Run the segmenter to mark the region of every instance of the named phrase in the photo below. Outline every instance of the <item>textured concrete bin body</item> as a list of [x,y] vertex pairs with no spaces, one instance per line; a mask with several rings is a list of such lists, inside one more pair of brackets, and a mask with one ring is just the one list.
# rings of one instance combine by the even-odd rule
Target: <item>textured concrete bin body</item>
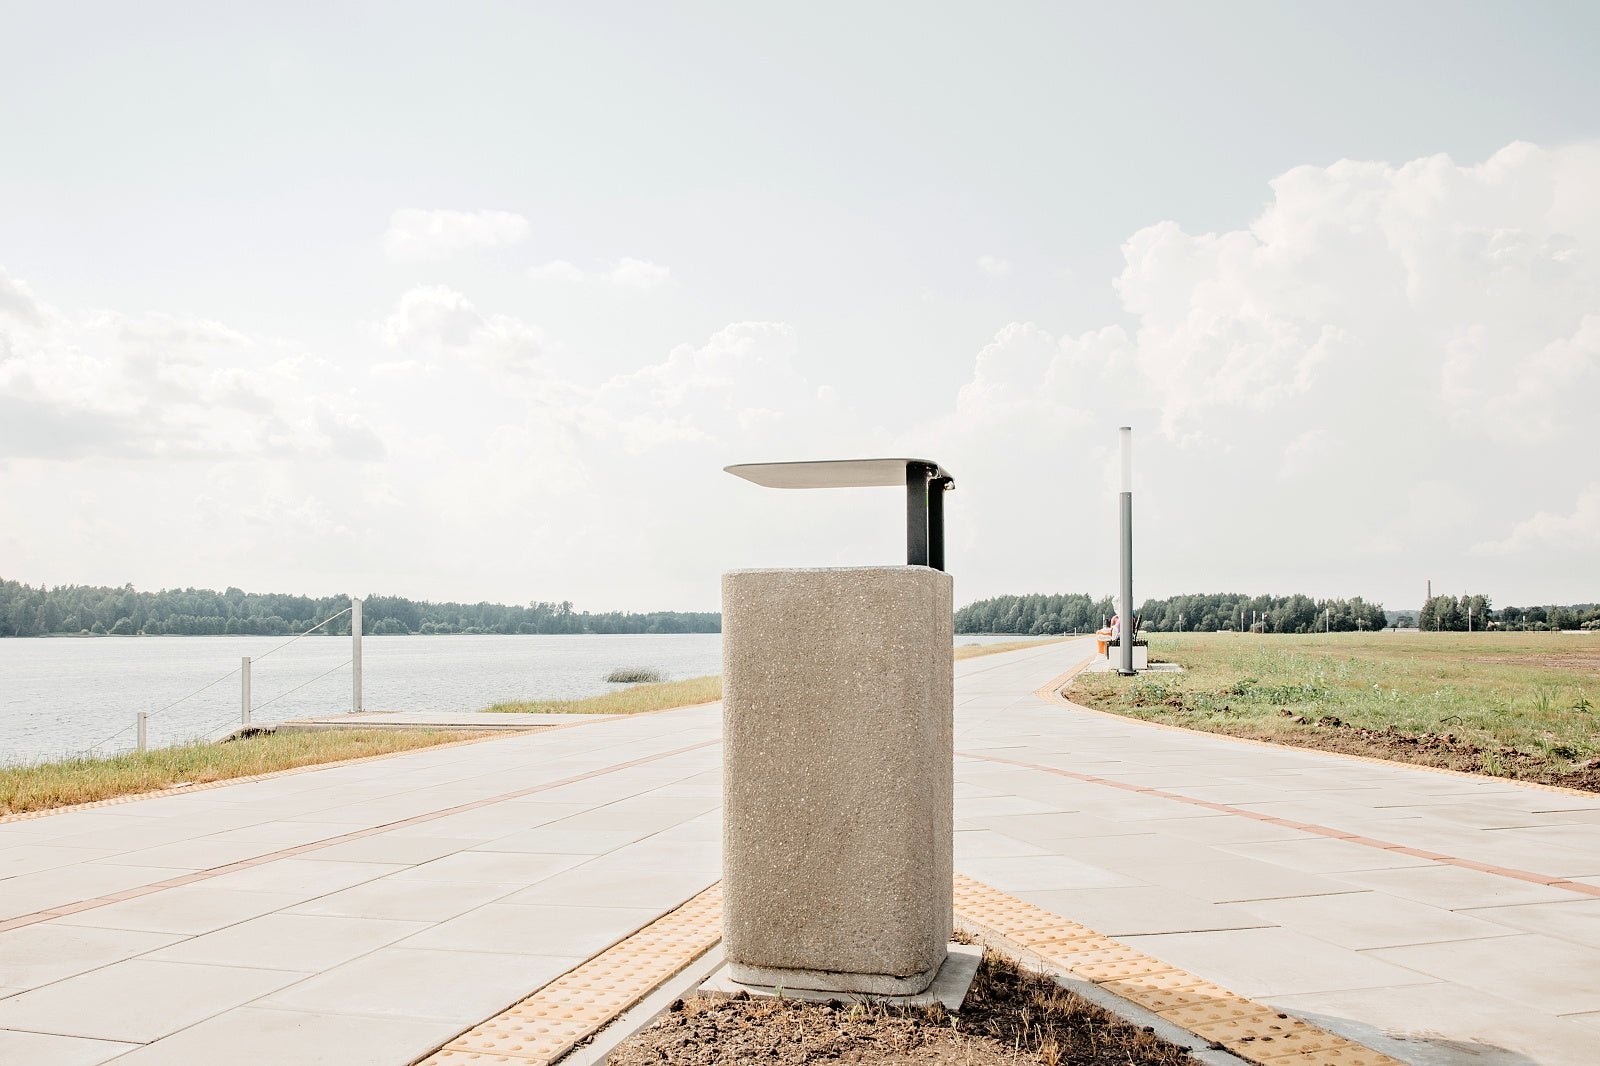
[[751,984],[883,994],[916,993],[927,987],[945,958],[952,925],[952,582],[948,574],[922,566],[734,571],[723,576],[724,660],[724,943],[734,979]]

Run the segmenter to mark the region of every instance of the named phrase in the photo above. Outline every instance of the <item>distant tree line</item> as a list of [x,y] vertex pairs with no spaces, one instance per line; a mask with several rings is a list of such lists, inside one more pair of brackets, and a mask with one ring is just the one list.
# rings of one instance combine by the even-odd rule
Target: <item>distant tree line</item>
[[[0,636],[99,635],[285,635],[303,632],[351,606],[347,596],[316,597],[250,593],[231,587],[222,592],[191,588],[141,592],[128,585],[118,588],[75,585],[39,588],[0,578]],[[721,619],[718,612],[610,612],[594,614],[575,610],[570,602],[517,605],[440,603],[374,595],[363,600],[363,632],[370,635],[440,634],[720,633]],[[336,635],[351,633],[348,614],[318,632]]]
[[[1138,613],[1142,630],[1159,632],[1246,629],[1269,632],[1304,633],[1330,628],[1334,631],[1376,630],[1388,625],[1384,609],[1361,598],[1318,600],[1302,595],[1277,597],[1236,594],[1201,594],[1146,600]],[[1084,594],[1036,595],[1001,596],[972,603],[955,612],[956,633],[1010,633],[1038,635],[1094,631],[1116,611],[1111,596],[1094,599]]]
[[957,634],[1004,633],[1043,635],[1093,631],[1101,626],[1114,610],[1111,596],[1095,599],[1083,594],[1042,595],[1000,596],[975,602],[956,610],[954,619]]
[[1490,598],[1482,595],[1465,595],[1458,597],[1440,595],[1427,600],[1417,618],[1417,628],[1426,631],[1467,631],[1470,618],[1471,629],[1525,630],[1600,629],[1600,604],[1546,605],[1527,607],[1508,606],[1497,611],[1492,609]]

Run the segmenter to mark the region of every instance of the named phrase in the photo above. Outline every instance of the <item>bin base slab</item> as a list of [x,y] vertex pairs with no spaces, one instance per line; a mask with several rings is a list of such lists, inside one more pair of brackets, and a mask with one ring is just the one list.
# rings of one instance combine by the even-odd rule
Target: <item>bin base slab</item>
[[885,975],[850,974],[754,967],[730,964],[718,970],[701,986],[702,990],[732,994],[743,991],[753,996],[774,996],[820,1002],[833,1000],[918,1006],[941,1002],[951,1011],[960,1009],[982,958],[982,946],[953,944],[941,965],[928,973],[904,978]]

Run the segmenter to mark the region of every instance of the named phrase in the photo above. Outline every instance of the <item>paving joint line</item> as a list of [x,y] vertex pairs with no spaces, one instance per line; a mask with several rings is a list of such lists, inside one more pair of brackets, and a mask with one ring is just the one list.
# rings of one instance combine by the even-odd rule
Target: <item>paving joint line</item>
[[1292,1062],[1310,1066],[1403,1066],[1398,1060],[1189,973],[1035,905],[1030,904],[965,875],[955,875],[955,907],[959,919],[981,937],[999,939],[1002,952],[1009,947],[1044,963],[1044,969],[1058,968],[1215,1046],[1263,1066]]
[[276,861],[319,851],[340,844],[517,799],[685,754],[722,743],[720,737],[596,769],[553,781],[359,830],[207,869],[196,871],[129,889],[0,921],[1,932],[92,910]]

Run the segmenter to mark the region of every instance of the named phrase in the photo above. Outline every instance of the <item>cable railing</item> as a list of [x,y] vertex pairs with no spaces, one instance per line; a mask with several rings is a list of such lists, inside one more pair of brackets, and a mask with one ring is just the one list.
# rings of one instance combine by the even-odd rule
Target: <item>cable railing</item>
[[[362,710],[362,648],[361,598],[353,598],[350,606],[257,656],[243,656],[239,666],[155,710],[137,712],[134,721],[81,751],[83,757],[94,757],[99,750],[131,730],[134,734],[134,750],[141,752],[148,750],[148,727],[150,720],[174,709],[235,676],[240,678],[240,710],[200,733],[196,738],[203,740],[236,723],[238,728],[249,728],[253,714],[347,667],[352,667],[351,711],[356,712]],[[346,661],[257,705],[252,703],[252,669],[254,665],[347,615],[351,617],[352,655]]]

